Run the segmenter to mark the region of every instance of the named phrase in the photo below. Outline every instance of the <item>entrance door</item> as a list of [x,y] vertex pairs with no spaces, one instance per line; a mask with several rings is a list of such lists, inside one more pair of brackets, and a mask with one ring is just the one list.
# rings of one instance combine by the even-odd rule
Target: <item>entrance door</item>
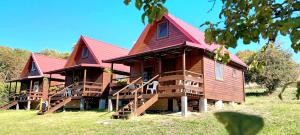
[[162,71],[164,72],[175,71],[176,69],[177,62],[176,64],[176,58],[167,58],[169,59],[165,59],[163,60],[163,64],[162,69],[163,67]]
[[146,82],[150,80],[153,76],[154,68],[152,67],[146,67],[145,69],[144,67],[143,77],[143,81]]
[[38,92],[39,90],[39,81],[35,81],[34,84],[33,88],[33,92]]

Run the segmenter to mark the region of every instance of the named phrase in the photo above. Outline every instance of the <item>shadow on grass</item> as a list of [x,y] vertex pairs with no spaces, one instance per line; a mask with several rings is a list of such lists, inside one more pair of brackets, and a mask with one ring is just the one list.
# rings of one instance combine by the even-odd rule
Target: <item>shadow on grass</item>
[[248,97],[255,96],[256,97],[267,96],[270,94],[267,92],[247,92],[246,95]]

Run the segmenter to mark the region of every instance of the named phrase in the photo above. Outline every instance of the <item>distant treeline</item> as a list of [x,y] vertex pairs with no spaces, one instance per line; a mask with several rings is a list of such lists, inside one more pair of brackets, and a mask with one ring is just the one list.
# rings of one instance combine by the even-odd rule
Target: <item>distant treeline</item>
[[[30,51],[21,49],[17,49],[3,46],[0,46],[0,82],[2,82],[6,80],[15,79],[19,77],[19,75],[27,61],[31,53]],[[49,56],[66,59],[69,55],[69,53],[67,52],[60,52],[56,50],[46,49],[36,52],[47,56]]]

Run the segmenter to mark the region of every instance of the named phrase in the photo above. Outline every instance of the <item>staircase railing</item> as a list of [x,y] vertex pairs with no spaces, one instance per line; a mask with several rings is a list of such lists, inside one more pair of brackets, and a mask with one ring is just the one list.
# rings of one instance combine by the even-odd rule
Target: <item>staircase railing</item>
[[67,89],[74,88],[75,85],[76,87],[77,83],[74,83],[70,85],[61,90],[54,94],[50,96],[49,95],[48,102],[48,108],[46,109],[50,110],[51,106],[50,103],[51,103],[51,99],[56,96],[61,95],[63,96],[60,98],[69,97],[73,94],[70,95],[66,94]]
[[[143,94],[143,90],[144,86],[145,86],[152,82],[160,76],[161,75],[157,75],[155,76],[148,81],[144,83],[142,84],[144,85],[142,85],[138,88],[132,91],[131,93],[134,93],[134,111],[136,111],[137,107],[137,105],[138,95],[137,95],[140,89],[141,90]],[[158,92],[156,91],[155,91],[156,93]]]

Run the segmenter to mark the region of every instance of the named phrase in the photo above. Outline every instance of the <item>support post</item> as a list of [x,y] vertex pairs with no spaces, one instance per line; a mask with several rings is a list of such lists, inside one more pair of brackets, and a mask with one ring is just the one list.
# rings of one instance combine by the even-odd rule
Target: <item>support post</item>
[[186,70],[186,53],[185,55],[186,52],[184,47],[182,57],[182,63],[183,77],[183,81],[182,81],[184,88],[183,89],[184,95],[186,95],[185,84]]
[[15,87],[15,94],[17,90],[17,82],[16,80]]
[[48,90],[49,90],[51,86],[52,74],[50,74],[49,79],[48,83],[49,82]]
[[[113,75],[113,73],[110,73],[110,82],[109,86],[110,86],[109,94],[111,94],[113,90],[112,89]],[[111,63],[111,71],[113,71],[114,65],[114,63]]]
[[84,93],[86,89],[85,90],[86,86],[86,77],[87,69],[84,69],[83,83],[83,93]]
[[11,82],[9,82],[9,95],[11,92]]
[[80,111],[83,111],[84,110],[85,100],[86,99],[82,98],[80,100]]
[[186,116],[187,115],[188,101],[187,96],[185,95],[181,97],[181,114],[182,116]]
[[16,106],[16,110],[19,110],[19,102],[17,102]]
[[199,99],[199,112],[207,112],[208,108],[207,99],[203,97]]
[[31,102],[32,101],[28,100],[27,105],[27,110],[30,110],[31,106]]
[[48,100],[49,89],[48,85],[49,87],[49,83],[48,78],[44,77],[43,79],[42,94],[42,101],[44,102]]
[[112,99],[110,97],[108,100],[108,111],[111,112],[113,111]]
[[119,109],[119,94],[118,92],[116,99],[116,111],[120,110]]
[[162,70],[162,58],[160,56],[158,61],[159,63],[159,73],[161,76]]
[[223,109],[224,105],[222,100],[219,100],[215,102],[215,107],[218,109]]

